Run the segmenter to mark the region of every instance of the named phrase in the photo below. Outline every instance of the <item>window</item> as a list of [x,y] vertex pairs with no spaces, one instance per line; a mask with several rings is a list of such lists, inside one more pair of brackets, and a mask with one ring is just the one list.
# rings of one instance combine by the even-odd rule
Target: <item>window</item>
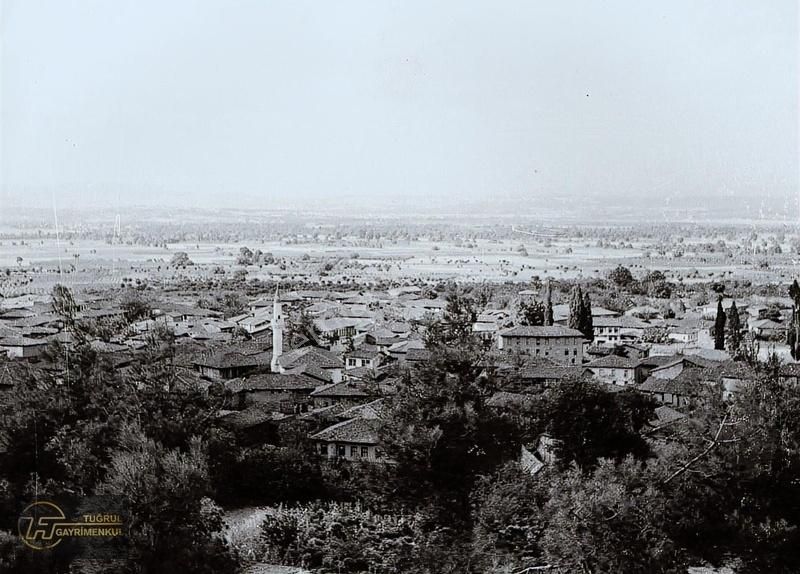
[[320,454],[325,455],[326,455],[328,451],[328,448],[327,444],[323,443],[320,443],[319,446]]
[[358,455],[358,448],[355,446],[351,446],[351,451],[350,453],[352,458],[356,458]]
[[569,355],[569,351],[570,350],[566,349],[564,351],[565,356],[568,356]]
[[369,454],[369,448],[366,446],[362,446],[361,449],[361,457],[364,458],[368,458]]
[[346,455],[346,450],[344,445],[338,445],[337,453],[339,457],[344,458]]

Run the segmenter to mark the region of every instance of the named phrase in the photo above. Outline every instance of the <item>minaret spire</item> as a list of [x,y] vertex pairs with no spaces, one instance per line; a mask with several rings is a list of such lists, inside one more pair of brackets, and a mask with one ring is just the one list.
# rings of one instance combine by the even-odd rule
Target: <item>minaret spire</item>
[[272,341],[273,345],[272,350],[271,371],[276,373],[280,371],[278,362],[283,350],[283,331],[285,324],[285,320],[282,311],[281,305],[279,298],[278,285],[276,287],[273,304],[273,312],[271,324],[272,328]]

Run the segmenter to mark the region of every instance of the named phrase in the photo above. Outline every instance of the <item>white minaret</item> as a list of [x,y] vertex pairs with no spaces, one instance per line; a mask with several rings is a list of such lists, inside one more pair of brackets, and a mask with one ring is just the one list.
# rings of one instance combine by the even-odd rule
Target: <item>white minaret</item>
[[282,311],[281,305],[278,299],[278,288],[276,288],[273,305],[273,316],[271,321],[273,349],[272,350],[271,371],[275,373],[279,372],[278,360],[282,354],[283,335],[283,331],[285,324],[285,320]]

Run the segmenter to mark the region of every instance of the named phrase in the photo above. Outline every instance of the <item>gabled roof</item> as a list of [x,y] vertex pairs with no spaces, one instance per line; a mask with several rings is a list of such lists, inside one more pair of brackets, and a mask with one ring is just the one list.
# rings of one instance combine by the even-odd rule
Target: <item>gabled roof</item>
[[692,355],[680,355],[673,358],[674,360],[671,361],[652,369],[652,372],[656,373],[660,371],[668,369],[679,364],[683,364],[685,368],[690,368],[694,367],[699,368],[713,368],[721,365],[720,361],[715,361]]
[[47,341],[38,339],[32,339],[24,337],[15,337],[6,337],[0,338],[0,347],[26,347],[43,346],[47,344]]
[[316,319],[314,322],[315,327],[321,332],[326,332],[344,329],[351,327],[355,328],[360,322],[358,318],[342,317],[335,317],[328,319]]
[[24,362],[8,361],[0,362],[0,387],[13,387],[18,382],[23,380],[27,375],[27,366]]
[[686,418],[686,415],[666,405],[658,406],[654,411],[655,419],[649,422],[653,426],[661,426],[679,420]]
[[379,398],[368,403],[348,408],[337,415],[343,419],[363,418],[366,419],[379,419],[381,418],[386,407],[383,398]]
[[694,368],[685,368],[682,372],[672,379],[665,379],[651,376],[640,385],[639,390],[644,392],[657,393],[669,393],[674,395],[687,396],[699,396],[707,390],[707,386],[705,382],[708,378],[705,373],[704,369]]
[[320,386],[319,381],[304,374],[293,374],[265,373],[251,376],[239,382],[235,385],[230,385],[231,390],[248,392],[266,390],[309,391],[309,393]]
[[284,370],[284,374],[290,374],[305,375],[313,378],[319,381],[319,384],[327,384],[333,382],[333,374],[328,370],[323,369],[313,364],[303,364],[292,369]]
[[619,368],[634,369],[639,365],[640,361],[636,359],[633,359],[612,354],[600,357],[584,365],[584,367],[593,368]]
[[345,353],[346,358],[353,358],[364,359],[369,360],[381,355],[381,350],[377,346],[368,344],[364,344],[358,348],[353,351]]
[[372,397],[376,393],[365,390],[364,385],[355,383],[348,381],[320,386],[310,394],[314,397]]
[[583,338],[584,336],[580,331],[559,325],[551,326],[517,326],[501,333],[502,337],[543,337],[551,338],[566,337],[578,337]]
[[255,405],[244,410],[221,413],[219,417],[222,423],[232,428],[240,430],[250,428],[269,422],[277,422],[291,417],[285,414],[265,410],[259,406]]
[[775,329],[775,330],[784,328],[783,324],[773,321],[769,319],[762,319],[758,320],[753,320],[749,321],[749,326],[751,327],[763,329]]
[[302,365],[311,364],[323,369],[340,369],[344,368],[344,363],[335,353],[319,347],[303,347],[285,353],[279,357],[278,361],[281,366],[286,369],[291,369]]
[[269,365],[271,361],[271,351],[265,351],[261,353],[251,354],[244,354],[236,352],[223,350],[214,352],[197,358],[192,362],[196,365],[218,369],[241,367],[251,367],[255,368]]
[[526,365],[519,369],[519,378],[522,380],[560,380],[568,377],[581,375],[584,371],[584,367],[576,365],[572,366],[549,364],[543,362],[539,364]]
[[349,443],[372,445],[377,445],[379,441],[379,436],[378,431],[380,427],[380,421],[376,419],[355,418],[334,425],[323,430],[311,436],[310,439],[326,442]]
[[631,329],[645,329],[651,327],[651,325],[631,316],[612,317],[612,316],[593,317],[593,327],[615,327]]
[[638,365],[653,368],[658,368],[670,364],[674,364],[680,359],[684,357],[684,355],[654,355],[641,358]]

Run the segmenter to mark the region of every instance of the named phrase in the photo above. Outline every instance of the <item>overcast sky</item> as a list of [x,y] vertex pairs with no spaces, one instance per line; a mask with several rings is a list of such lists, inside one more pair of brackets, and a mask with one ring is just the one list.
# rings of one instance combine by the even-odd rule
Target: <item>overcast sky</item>
[[798,4],[796,0],[641,0],[399,1],[203,0],[2,0],[2,151],[0,208],[47,204],[54,195],[61,206],[76,202],[118,205],[152,203],[270,207],[326,200],[371,204],[402,198],[410,202],[464,202],[495,196],[538,202],[552,195],[688,199],[710,195],[742,199],[764,194],[783,202],[798,192]]

